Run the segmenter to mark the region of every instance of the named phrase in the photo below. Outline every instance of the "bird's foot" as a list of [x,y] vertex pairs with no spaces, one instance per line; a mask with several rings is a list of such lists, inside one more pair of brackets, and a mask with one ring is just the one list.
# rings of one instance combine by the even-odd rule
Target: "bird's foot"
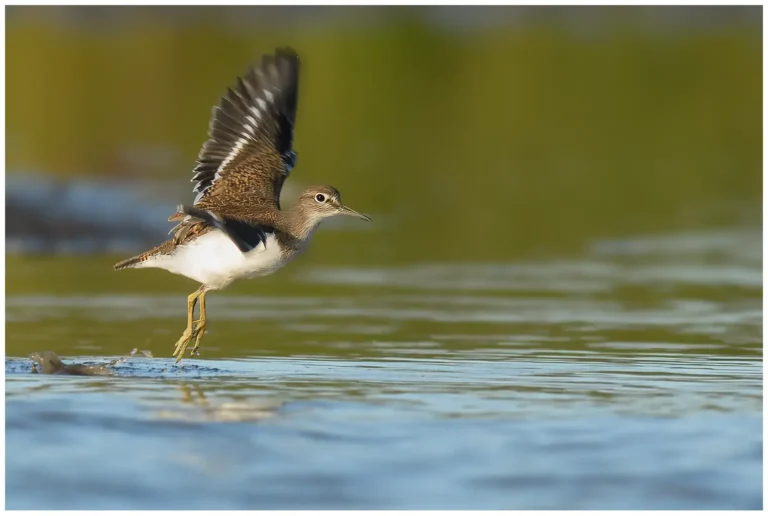
[[195,336],[196,332],[192,328],[188,327],[184,332],[181,337],[177,342],[175,346],[175,350],[172,357],[176,357],[176,364],[180,361],[188,345]]
[[205,332],[205,328],[206,326],[205,321],[196,321],[197,325],[194,333],[195,339],[195,343],[193,347],[190,352],[190,357],[195,356],[199,356],[199,352],[200,344],[202,337]]

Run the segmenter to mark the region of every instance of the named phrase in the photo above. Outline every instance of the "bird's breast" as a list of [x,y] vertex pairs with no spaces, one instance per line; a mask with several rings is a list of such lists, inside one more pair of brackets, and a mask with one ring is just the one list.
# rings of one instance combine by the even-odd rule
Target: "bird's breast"
[[213,288],[222,288],[237,279],[268,275],[281,267],[291,259],[290,254],[284,254],[274,233],[267,234],[266,242],[245,253],[241,252],[228,236],[218,230],[211,230],[189,243],[178,248],[174,258],[171,272],[175,272],[199,281]]

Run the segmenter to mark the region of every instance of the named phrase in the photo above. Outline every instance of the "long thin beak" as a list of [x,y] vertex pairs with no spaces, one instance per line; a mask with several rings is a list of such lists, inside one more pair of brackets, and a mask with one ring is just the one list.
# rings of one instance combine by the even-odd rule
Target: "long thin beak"
[[358,212],[342,204],[338,205],[339,214],[346,215],[355,217],[360,218],[366,221],[371,221],[371,218],[367,215]]

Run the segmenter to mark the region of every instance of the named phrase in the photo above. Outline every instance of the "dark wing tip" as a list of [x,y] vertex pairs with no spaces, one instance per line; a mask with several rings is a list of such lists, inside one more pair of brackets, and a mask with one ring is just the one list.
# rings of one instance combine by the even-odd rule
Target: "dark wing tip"
[[293,49],[289,47],[277,48],[275,54],[276,65],[279,72],[282,92],[283,109],[292,126],[294,124],[297,110],[299,70],[300,64],[299,54]]
[[297,66],[299,62],[299,56],[296,50],[289,46],[283,46],[275,49],[275,58],[279,61],[284,59],[290,61],[294,62]]

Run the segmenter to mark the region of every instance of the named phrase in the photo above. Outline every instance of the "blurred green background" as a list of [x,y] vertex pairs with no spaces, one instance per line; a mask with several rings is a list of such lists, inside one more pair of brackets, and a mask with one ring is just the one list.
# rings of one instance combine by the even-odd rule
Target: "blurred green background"
[[[339,188],[350,206],[373,215],[376,222],[357,233],[327,231],[313,246],[310,260],[324,264],[404,264],[441,261],[508,261],[575,255],[596,239],[702,228],[760,225],[761,181],[761,8],[629,7],[615,8],[417,7],[8,7],[6,32],[7,174],[20,182],[31,172],[66,182],[83,179],[150,185],[175,185],[154,203],[166,207],[156,219],[160,230],[171,228],[162,217],[193,198],[189,178],[206,131],[210,110],[226,87],[258,57],[280,45],[294,45],[303,59],[295,146],[300,156],[286,203],[299,186],[327,182]],[[139,274],[117,275],[108,270],[111,260],[142,249],[138,245],[104,261],[104,271],[71,269],[77,258],[8,258],[8,291],[36,290],[38,280],[50,288],[81,289],[89,282],[132,289]],[[36,271],[59,263],[73,273],[43,279]],[[149,281],[175,285],[164,271],[151,271]],[[17,229],[9,212],[9,234],[25,237],[31,229]],[[92,219],[104,217],[104,207],[93,207]],[[142,246],[158,243],[154,233]]]

